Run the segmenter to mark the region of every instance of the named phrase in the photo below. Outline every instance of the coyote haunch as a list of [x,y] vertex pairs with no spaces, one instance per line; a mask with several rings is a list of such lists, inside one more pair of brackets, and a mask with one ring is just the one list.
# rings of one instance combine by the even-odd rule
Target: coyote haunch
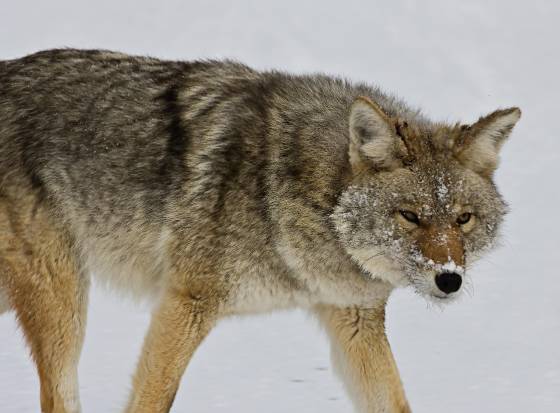
[[435,123],[375,88],[321,75],[296,76],[278,72],[258,72],[238,63],[226,61],[173,62],[102,51],[65,50],[45,51],[15,60],[0,62],[0,308],[15,310],[40,374],[42,411],[46,412],[79,412],[77,365],[83,339],[90,271],[114,288],[129,290],[135,296],[151,296],[157,304],[134,379],[127,412],[168,412],[191,355],[219,319],[232,315],[301,306],[315,313],[331,337],[334,362],[359,412],[405,412],[409,410],[384,329],[384,306],[393,287],[410,286],[429,300],[448,301],[461,294],[470,264],[493,245],[506,208],[492,181],[499,150],[521,115],[518,108],[498,110],[470,125]]

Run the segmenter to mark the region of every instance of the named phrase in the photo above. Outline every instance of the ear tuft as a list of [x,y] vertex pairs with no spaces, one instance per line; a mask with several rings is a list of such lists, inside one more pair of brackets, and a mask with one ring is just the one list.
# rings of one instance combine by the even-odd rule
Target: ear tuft
[[350,160],[354,168],[359,169],[367,164],[378,169],[391,169],[397,166],[398,160],[395,154],[396,137],[394,124],[391,120],[383,111],[380,107],[368,98],[360,96],[354,102],[351,107],[350,112],[349,124],[350,128]]
[[500,149],[511,133],[512,129],[520,118],[521,114],[521,110],[516,107],[507,109],[499,110],[493,112],[485,117],[481,117],[478,121],[464,130],[463,134],[462,142],[459,146],[457,155],[460,161],[468,168],[484,176],[491,177],[498,165],[498,156]]

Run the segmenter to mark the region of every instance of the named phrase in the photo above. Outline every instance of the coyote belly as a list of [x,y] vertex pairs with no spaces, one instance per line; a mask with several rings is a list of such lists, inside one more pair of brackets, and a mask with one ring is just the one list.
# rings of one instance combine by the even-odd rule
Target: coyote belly
[[398,286],[410,286],[427,299],[445,302],[460,295],[470,264],[494,245],[506,207],[492,180],[500,148],[520,116],[519,108],[498,110],[470,125],[434,123],[404,103],[374,88],[320,75],[295,76],[279,72],[259,72],[231,61],[174,62],[109,52],[65,49],[42,52],[0,64],[0,309],[14,309],[37,366],[41,385],[41,407],[44,412],[79,412],[77,366],[83,339],[90,272],[112,287],[154,299],[156,306],[134,379],[127,412],[169,412],[181,377],[194,351],[221,317],[300,306],[315,313],[332,339],[333,360],[359,412],[403,412],[410,411],[384,330],[384,307],[391,290]]

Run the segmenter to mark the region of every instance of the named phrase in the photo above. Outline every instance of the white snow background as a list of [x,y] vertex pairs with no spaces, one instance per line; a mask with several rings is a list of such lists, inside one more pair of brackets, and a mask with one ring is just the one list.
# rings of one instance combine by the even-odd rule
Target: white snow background
[[[504,149],[496,181],[512,208],[505,227],[503,247],[486,259],[473,271],[474,295],[442,310],[432,309],[410,291],[397,291],[389,302],[387,328],[411,406],[415,412],[560,412],[560,296],[559,250],[560,222],[558,181],[560,141],[559,131],[560,3],[553,1],[301,1],[111,1],[17,1],[2,1],[0,8],[0,59],[14,58],[41,49],[64,46],[115,49],[126,52],[178,59],[231,57],[257,68],[276,68],[298,73],[320,71],[374,83],[401,96],[436,119],[472,121],[498,107],[520,106],[524,115]],[[223,321],[202,345],[183,378],[173,412],[351,412],[351,405],[329,366],[328,342],[313,319],[298,311]],[[91,296],[88,327],[80,367],[80,387],[84,412],[118,412],[126,402],[131,376],[149,318],[149,309],[95,288]],[[38,379],[12,314],[0,316],[0,413],[39,412]]]

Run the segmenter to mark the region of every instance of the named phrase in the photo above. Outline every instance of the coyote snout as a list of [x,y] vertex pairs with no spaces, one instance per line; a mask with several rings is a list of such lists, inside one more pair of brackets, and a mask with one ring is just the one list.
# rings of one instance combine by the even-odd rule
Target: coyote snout
[[463,281],[465,258],[462,230],[462,225],[457,224],[455,225],[449,225],[443,229],[434,226],[423,229],[418,229],[419,235],[417,243],[419,251],[416,255],[416,260],[421,266],[425,267],[433,280],[430,284],[429,294],[441,298],[448,298],[449,294],[457,293],[460,289]]
[[444,263],[437,263],[423,256],[415,256],[415,260],[418,266],[415,270],[413,267],[409,276],[411,283],[418,293],[429,298],[446,299],[444,300],[455,298],[460,294],[461,288],[464,284],[463,279],[466,275],[464,266],[459,264],[451,259]]

